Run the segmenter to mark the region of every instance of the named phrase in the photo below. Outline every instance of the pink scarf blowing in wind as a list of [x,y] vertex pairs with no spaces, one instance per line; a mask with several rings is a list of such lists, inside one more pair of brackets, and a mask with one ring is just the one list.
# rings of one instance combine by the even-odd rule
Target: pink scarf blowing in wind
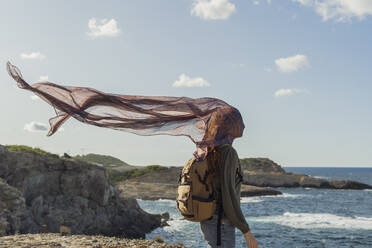
[[161,135],[188,136],[196,145],[194,156],[198,159],[205,159],[208,147],[224,144],[232,144],[234,139],[242,136],[244,128],[243,120],[239,111],[222,100],[214,98],[199,98],[156,96],[145,96],[123,95],[105,93],[91,88],[63,86],[48,82],[41,82],[30,85],[24,80],[20,71],[17,67],[8,62],[7,69],[10,76],[16,81],[19,88],[29,90],[51,105],[55,108],[56,116],[49,120],[50,129],[47,135],[51,136],[58,130],[65,121],[72,117],[84,123],[142,135]]

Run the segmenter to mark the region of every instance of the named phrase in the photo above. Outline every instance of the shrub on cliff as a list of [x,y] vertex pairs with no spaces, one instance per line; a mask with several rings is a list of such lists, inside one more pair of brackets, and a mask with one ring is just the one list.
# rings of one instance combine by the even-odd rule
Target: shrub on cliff
[[150,165],[143,168],[138,168],[128,171],[120,172],[110,168],[107,168],[109,176],[109,180],[112,185],[114,185],[119,182],[134,178],[147,174],[160,171],[166,170],[169,169],[160,165]]
[[7,145],[4,147],[6,147],[8,151],[17,152],[23,152],[32,153],[45,156],[58,156],[58,155],[51,153],[50,153],[39,148],[34,148],[29,146],[21,145]]
[[83,155],[78,155],[73,157],[74,159],[86,162],[92,163],[101,164],[104,166],[113,166],[111,165],[120,166],[130,166],[130,165],[117,158],[111,156],[105,155],[96,154],[90,153],[91,154]]

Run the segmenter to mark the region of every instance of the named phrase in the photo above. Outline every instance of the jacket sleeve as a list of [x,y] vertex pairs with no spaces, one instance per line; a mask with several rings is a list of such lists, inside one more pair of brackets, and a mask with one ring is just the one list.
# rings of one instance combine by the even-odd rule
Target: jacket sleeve
[[223,152],[222,163],[221,188],[223,208],[224,213],[227,218],[231,221],[233,225],[237,228],[243,233],[249,232],[250,228],[248,224],[245,219],[240,207],[240,185],[236,185],[236,170],[239,159],[235,149],[231,147]]

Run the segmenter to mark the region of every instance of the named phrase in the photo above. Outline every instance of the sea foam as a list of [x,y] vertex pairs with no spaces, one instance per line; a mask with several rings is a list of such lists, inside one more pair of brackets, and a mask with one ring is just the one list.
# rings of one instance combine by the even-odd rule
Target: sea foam
[[355,229],[372,230],[372,218],[362,217],[352,217],[342,216],[326,213],[297,213],[286,212],[282,215],[268,216],[249,218],[254,221],[261,222],[275,223],[277,224],[294,228],[301,228],[305,229],[318,228],[328,228],[351,229]]
[[242,197],[240,201],[242,203],[256,203],[261,202],[264,200],[257,198],[259,197]]
[[288,193],[284,193],[280,195],[272,195],[258,196],[261,198],[268,198],[272,197],[277,198],[290,198],[305,197],[309,195],[303,194],[294,194]]

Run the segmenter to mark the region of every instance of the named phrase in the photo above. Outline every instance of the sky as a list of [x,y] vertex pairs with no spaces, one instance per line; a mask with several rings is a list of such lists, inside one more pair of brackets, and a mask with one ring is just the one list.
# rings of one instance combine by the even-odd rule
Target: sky
[[63,85],[89,87],[110,93],[133,95],[207,97],[220,98],[240,110],[246,126],[242,137],[235,140],[233,145],[241,157],[267,157],[283,166],[327,166],[372,167],[372,161],[372,0],[186,0],[132,1],[126,0],[94,1],[2,0],[0,10],[0,144],[19,144],[37,147],[58,154],[67,153],[71,155],[93,153],[112,155],[132,165],[162,164],[168,166],[183,166],[195,150],[195,146],[188,137],[157,136],[145,137],[123,132],[87,125],[73,119],[65,123],[62,130],[50,137],[45,136],[49,127],[48,120],[55,115],[53,108],[27,91],[19,89],[5,69],[6,62],[10,61],[20,68],[26,82],[48,81]]

